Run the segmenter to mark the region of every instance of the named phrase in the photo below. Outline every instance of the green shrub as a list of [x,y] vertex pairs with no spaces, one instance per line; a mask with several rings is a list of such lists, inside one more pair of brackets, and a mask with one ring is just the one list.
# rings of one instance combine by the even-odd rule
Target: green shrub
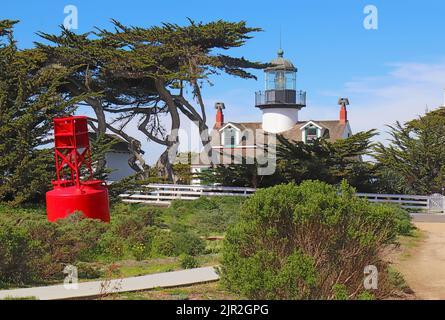
[[173,201],[172,206],[165,211],[166,218],[170,224],[179,224],[186,225],[189,231],[192,231],[202,236],[212,235],[225,233],[229,225],[235,223],[239,215],[239,209],[241,205],[246,199],[243,197],[202,197],[194,201],[179,200]]
[[163,230],[157,231],[153,239],[152,246],[152,254],[156,256],[158,255],[165,256],[174,256],[176,252],[175,247],[171,233],[171,232]]
[[145,244],[141,243],[136,243],[138,244],[133,244],[131,247],[131,251],[133,256],[137,261],[141,261],[145,258],[146,254],[146,248]]
[[[5,286],[28,284],[42,285],[53,280],[61,281],[64,277],[63,270],[67,264],[82,266],[78,271],[86,278],[95,278],[100,270],[92,270],[90,266],[93,261],[112,262],[124,259],[133,259],[140,260],[151,256],[163,256],[176,257],[183,254],[192,256],[205,253],[205,242],[201,237],[204,233],[216,231],[212,226],[213,219],[222,231],[230,216],[237,216],[236,206],[241,200],[237,198],[212,198],[189,202],[177,203],[177,216],[169,209],[162,209],[136,204],[117,204],[112,207],[110,225],[99,221],[85,218],[82,213],[76,213],[54,223],[48,223],[44,207],[28,207],[14,208],[0,203],[0,282]],[[193,211],[199,207],[198,218]],[[205,214],[208,209],[212,211],[209,215]],[[222,212],[223,219],[218,213]]]
[[185,232],[172,232],[172,239],[174,244],[175,250],[175,255],[185,254],[195,256],[201,254],[205,251],[205,241],[197,236],[197,235],[191,232],[183,231]]
[[101,277],[104,273],[97,267],[91,264],[82,262],[77,262],[75,266],[77,267],[78,271],[78,277],[81,279],[96,279]]
[[349,300],[348,292],[346,286],[343,284],[335,284],[333,287],[334,300]]
[[178,256],[182,254],[186,254],[195,256],[201,254],[205,251],[205,241],[199,237],[194,233],[182,230],[179,231],[175,230],[170,231],[161,231],[156,234],[153,240],[152,248],[152,252],[156,255],[167,256]]
[[110,226],[98,220],[88,219],[84,217],[82,213],[76,213],[63,220],[59,220],[56,224],[61,235],[60,247],[70,247],[70,251],[73,256],[68,260],[73,261],[79,260],[86,261],[94,261],[99,254],[101,253],[99,244],[102,237],[107,231]]
[[111,232],[107,232],[100,238],[99,242],[99,246],[102,258],[106,260],[118,260],[124,257],[125,251],[125,244],[121,238],[117,237]]
[[314,181],[307,181],[298,186],[291,184],[260,190],[245,202],[238,223],[229,228],[224,244],[222,255],[221,278],[224,285],[232,291],[252,299],[335,299],[344,298],[359,299],[364,292],[363,283],[363,270],[366,265],[375,265],[379,271],[379,289],[374,293],[376,298],[388,295],[387,276],[387,265],[380,257],[386,246],[396,241],[397,235],[408,230],[410,225],[409,217],[391,206],[372,204],[365,200],[355,197],[355,191],[345,183],[338,189],[325,183]]
[[198,268],[199,266],[199,261],[193,256],[185,254],[186,255],[182,254],[184,255],[181,255],[180,264],[181,262],[181,267],[184,269],[191,269]]
[[9,283],[22,284],[29,282],[34,276],[30,257],[32,253],[32,245],[29,239],[22,230],[8,226],[0,228],[0,288]]
[[402,274],[395,269],[391,267],[390,267],[388,271],[389,280],[394,288],[401,291],[401,292],[409,294],[413,292],[405,280]]

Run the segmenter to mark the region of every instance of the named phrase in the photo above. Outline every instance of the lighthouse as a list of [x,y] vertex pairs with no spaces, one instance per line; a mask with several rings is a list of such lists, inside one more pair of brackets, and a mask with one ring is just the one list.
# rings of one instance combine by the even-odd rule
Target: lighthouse
[[265,69],[265,91],[256,92],[255,97],[255,106],[262,111],[262,129],[267,132],[274,133],[279,133],[284,132],[294,127],[298,120],[298,114],[299,110],[306,106],[306,92],[297,90],[296,85],[296,79],[297,69],[292,62],[284,58],[284,52],[281,48],[277,54],[277,58],[270,62],[271,66]]

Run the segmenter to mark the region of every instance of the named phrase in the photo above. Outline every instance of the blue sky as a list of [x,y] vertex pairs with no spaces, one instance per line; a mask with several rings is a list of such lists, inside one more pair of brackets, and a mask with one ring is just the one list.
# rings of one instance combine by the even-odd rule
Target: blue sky
[[[441,21],[445,12],[445,2],[437,0],[411,1],[344,0],[278,1],[196,1],[153,1],[131,0],[122,1],[46,0],[36,1],[16,0],[2,4],[1,18],[22,20],[16,29],[16,37],[21,48],[30,47],[38,38],[34,32],[57,33],[65,17],[63,10],[66,5],[76,5],[79,11],[79,32],[86,32],[95,27],[110,27],[110,19],[114,18],[125,24],[139,26],[151,26],[163,22],[186,23],[186,17],[205,22],[217,19],[223,19],[233,21],[246,20],[250,26],[263,28],[264,32],[259,33],[243,47],[231,50],[231,54],[265,62],[275,57],[279,44],[279,34],[282,29],[282,45],[286,56],[299,68],[297,88],[308,91],[308,107],[301,112],[301,119],[336,119],[338,115],[337,99],[341,96],[348,96],[351,102],[349,112],[353,131],[377,128],[382,131],[381,139],[385,139],[385,124],[390,124],[397,120],[405,121],[423,113],[427,106],[431,109],[443,104],[443,90],[445,86],[445,44]],[[226,103],[226,120],[241,121],[260,121],[261,113],[253,107],[255,91],[263,88],[262,72],[256,72],[260,80],[244,80],[227,77],[212,78],[214,86],[205,89],[205,96],[210,120],[214,117],[213,103],[220,100]],[[367,30],[363,27],[364,7],[369,4],[377,6],[379,23],[377,30]],[[149,144],[148,160],[153,161],[161,149]]]

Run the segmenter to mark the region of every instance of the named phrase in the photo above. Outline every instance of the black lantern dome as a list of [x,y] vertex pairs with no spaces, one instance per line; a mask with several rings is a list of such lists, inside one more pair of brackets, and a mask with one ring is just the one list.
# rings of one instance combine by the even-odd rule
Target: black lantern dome
[[306,105],[306,92],[296,90],[296,77],[297,69],[291,61],[284,58],[284,50],[278,49],[277,58],[273,59],[270,63],[271,66],[265,69],[265,91],[256,92],[256,106],[262,109],[275,107],[296,108],[300,109]]

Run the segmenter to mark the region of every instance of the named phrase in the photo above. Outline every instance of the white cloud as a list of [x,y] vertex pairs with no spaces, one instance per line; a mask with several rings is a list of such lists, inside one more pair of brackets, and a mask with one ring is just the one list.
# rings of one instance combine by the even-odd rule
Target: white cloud
[[[354,132],[376,128],[380,133],[378,140],[382,141],[389,136],[385,133],[388,129],[386,125],[391,125],[398,121],[403,123],[425,113],[426,109],[432,110],[444,104],[445,74],[445,61],[433,64],[421,63],[396,63],[387,65],[391,68],[387,74],[377,77],[364,77],[345,83],[342,92],[349,97],[351,104],[349,108],[349,117]],[[314,109],[325,109],[322,105]]]

